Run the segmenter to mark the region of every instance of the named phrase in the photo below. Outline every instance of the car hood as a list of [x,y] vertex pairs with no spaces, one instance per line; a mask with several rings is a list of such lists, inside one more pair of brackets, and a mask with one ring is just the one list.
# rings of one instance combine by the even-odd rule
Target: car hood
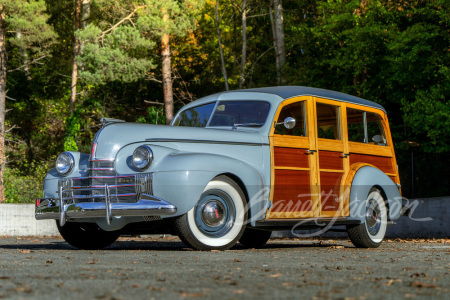
[[145,143],[168,142],[175,143],[182,142],[209,143],[251,144],[264,144],[263,140],[259,133],[255,132],[248,132],[220,129],[185,127],[178,127],[162,125],[155,125],[132,123],[115,123],[104,127],[98,132],[94,141],[96,142],[95,156],[97,159],[108,158],[113,158],[118,151],[124,146],[135,143]]

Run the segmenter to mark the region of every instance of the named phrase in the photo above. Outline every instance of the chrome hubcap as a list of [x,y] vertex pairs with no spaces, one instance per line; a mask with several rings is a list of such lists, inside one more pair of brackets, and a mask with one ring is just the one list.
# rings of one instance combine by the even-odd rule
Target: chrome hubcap
[[236,210],[233,202],[230,196],[222,190],[211,190],[204,193],[195,208],[195,221],[198,229],[207,236],[215,238],[220,238],[228,233],[234,225],[236,217]]
[[374,199],[370,199],[366,210],[366,226],[368,230],[368,231],[371,235],[375,235],[379,232],[381,225],[381,212],[378,204]]
[[202,216],[202,221],[208,226],[212,227],[216,227],[221,225],[224,223],[225,219],[225,208],[221,202],[217,200],[210,200],[203,206],[202,213],[201,218]]

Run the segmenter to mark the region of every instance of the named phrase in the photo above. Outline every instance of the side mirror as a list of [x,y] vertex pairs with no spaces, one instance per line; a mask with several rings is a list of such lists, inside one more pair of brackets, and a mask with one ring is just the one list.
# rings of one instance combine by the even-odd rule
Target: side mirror
[[384,144],[384,140],[382,136],[380,135],[376,135],[372,137],[372,141],[378,144]]
[[291,117],[286,117],[288,118],[285,118],[283,122],[277,123],[275,123],[275,126],[278,125],[282,124],[286,127],[284,128],[290,129],[294,128],[296,124],[296,120],[295,119]]
[[283,123],[284,125],[287,129],[291,129],[294,128],[296,124],[296,120],[295,119],[291,117],[287,117],[287,119],[286,117]]

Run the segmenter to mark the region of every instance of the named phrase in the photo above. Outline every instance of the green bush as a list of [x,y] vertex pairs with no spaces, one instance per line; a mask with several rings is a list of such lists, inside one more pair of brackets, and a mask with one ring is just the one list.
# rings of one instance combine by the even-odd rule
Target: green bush
[[5,199],[5,203],[34,203],[36,197],[43,197],[43,180],[47,171],[51,168],[52,161],[48,163],[42,163],[38,166],[34,163],[28,166],[29,173],[34,175],[28,175],[15,168],[6,168],[4,175]]

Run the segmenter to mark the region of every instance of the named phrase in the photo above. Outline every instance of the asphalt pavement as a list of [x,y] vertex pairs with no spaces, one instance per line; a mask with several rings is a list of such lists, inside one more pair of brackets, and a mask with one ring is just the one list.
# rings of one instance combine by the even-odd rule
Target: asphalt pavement
[[382,299],[450,299],[450,240],[387,240],[378,249],[357,249],[346,239],[337,240],[321,239],[272,239],[263,249],[245,249],[238,245],[230,250],[205,252],[194,251],[186,247],[175,237],[122,238],[104,251],[80,251],[71,247],[58,237],[41,238],[35,237],[0,237],[0,298],[9,299],[186,299],[194,298],[219,299]]

